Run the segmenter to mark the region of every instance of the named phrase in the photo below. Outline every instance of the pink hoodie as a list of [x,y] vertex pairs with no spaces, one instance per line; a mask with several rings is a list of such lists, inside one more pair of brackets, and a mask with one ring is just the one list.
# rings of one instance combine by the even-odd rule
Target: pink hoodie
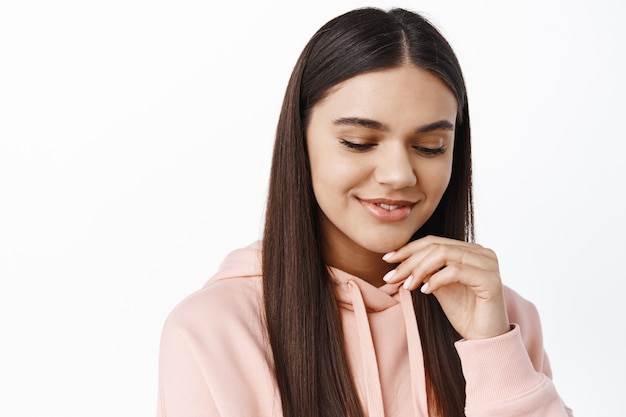
[[[204,287],[181,302],[170,314],[163,328],[160,353],[158,417],[191,417],[210,416],[265,417],[282,415],[280,397],[272,372],[272,357],[264,331],[260,258],[260,242],[229,254],[218,272]],[[377,288],[358,278],[336,269],[331,269],[345,337],[349,364],[367,417],[428,416],[421,346],[410,294],[398,284]],[[538,314],[533,305],[505,287],[508,315],[515,327],[507,334],[491,339],[470,341],[462,340],[456,343],[466,381],[466,416],[471,417],[539,417],[573,416],[571,411],[563,404],[552,383],[550,366],[542,345],[542,337]]]

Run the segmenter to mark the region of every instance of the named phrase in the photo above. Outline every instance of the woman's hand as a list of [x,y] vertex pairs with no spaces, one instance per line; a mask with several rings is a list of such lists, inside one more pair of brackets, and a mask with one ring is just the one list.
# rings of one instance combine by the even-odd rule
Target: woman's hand
[[421,286],[420,290],[427,294],[434,294],[452,325],[464,339],[481,339],[493,337],[506,333],[510,328],[505,306],[497,258],[494,252],[477,244],[433,236],[428,236],[409,243],[396,251],[386,254],[383,258],[386,262],[399,264],[396,269],[385,275],[384,280],[389,283],[396,283],[404,281],[404,287],[409,290],[414,290]]

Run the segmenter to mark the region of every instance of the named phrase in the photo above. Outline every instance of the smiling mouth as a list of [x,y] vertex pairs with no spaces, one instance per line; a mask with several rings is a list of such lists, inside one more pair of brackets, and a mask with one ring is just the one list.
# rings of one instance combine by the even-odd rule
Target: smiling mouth
[[416,203],[412,201],[406,200],[370,199],[368,200],[360,200],[360,202],[367,212],[374,216],[378,221],[387,222],[395,222],[407,219],[411,214]]
[[381,203],[377,203],[376,205],[386,210],[391,211],[396,210],[400,208],[407,207],[404,205],[393,205]]

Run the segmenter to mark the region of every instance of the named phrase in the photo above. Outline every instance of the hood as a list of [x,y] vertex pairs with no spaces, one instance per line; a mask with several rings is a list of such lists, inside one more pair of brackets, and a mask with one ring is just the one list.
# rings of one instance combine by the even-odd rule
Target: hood
[[354,276],[336,268],[330,267],[329,271],[334,284],[334,292],[340,309],[353,310],[353,302],[352,287],[355,286],[360,293],[368,313],[380,312],[389,308],[399,303],[399,289],[402,283],[392,284],[385,284],[380,287],[376,287],[363,279]]

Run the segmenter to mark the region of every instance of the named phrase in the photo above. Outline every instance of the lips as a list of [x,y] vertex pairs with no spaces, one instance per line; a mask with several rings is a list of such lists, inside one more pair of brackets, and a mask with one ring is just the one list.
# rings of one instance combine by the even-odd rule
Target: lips
[[378,220],[384,222],[389,222],[402,221],[409,217],[412,211],[413,207],[416,203],[411,201],[380,199],[361,199],[360,202],[369,214],[370,214]]

